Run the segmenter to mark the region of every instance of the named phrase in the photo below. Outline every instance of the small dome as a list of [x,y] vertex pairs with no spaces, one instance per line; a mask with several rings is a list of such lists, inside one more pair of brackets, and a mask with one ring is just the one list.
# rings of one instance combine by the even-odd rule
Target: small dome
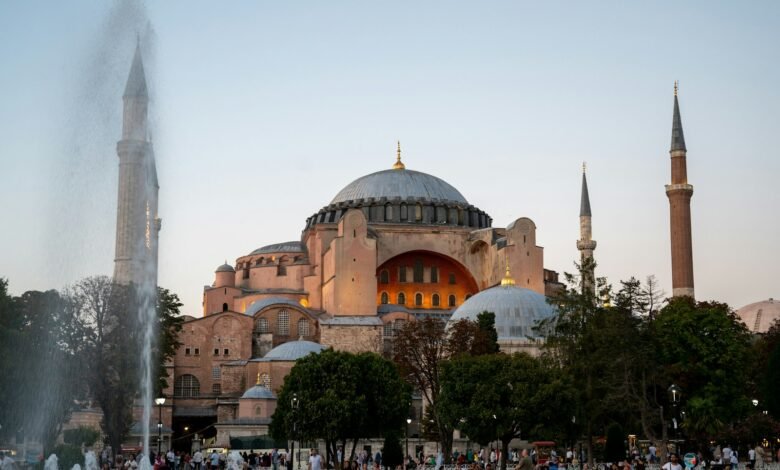
[[430,200],[434,199],[468,205],[467,201],[459,191],[444,180],[428,174],[411,170],[401,169],[391,169],[370,174],[355,180],[342,189],[332,200],[331,204],[360,199],[374,198],[378,199],[383,197],[388,199],[399,198],[403,200],[409,198],[415,198],[423,200]]
[[301,253],[305,252],[305,247],[300,241],[291,241],[268,245],[257,249],[250,253],[250,255],[284,253]]
[[225,272],[230,272],[235,273],[235,272],[234,268],[230,265],[226,263],[216,268],[216,273]]
[[271,399],[276,400],[277,397],[275,395],[270,389],[262,385],[257,384],[250,388],[243,394],[241,398],[256,399]]
[[462,319],[476,320],[478,314],[487,311],[495,314],[495,326],[499,339],[517,339],[540,338],[539,334],[533,330],[537,322],[550,318],[555,315],[555,310],[546,300],[545,296],[529,289],[518,287],[508,282],[502,282],[502,285],[485,290],[473,296],[456,309],[449,321],[452,324]]
[[742,307],[735,312],[738,316],[747,326],[750,331],[754,333],[765,333],[770,329],[774,322],[780,319],[780,300],[770,298],[767,300],[756,302]]
[[289,361],[295,361],[312,353],[318,354],[326,348],[318,343],[302,340],[297,341],[290,341],[282,344],[274,348],[262,358],[266,360]]

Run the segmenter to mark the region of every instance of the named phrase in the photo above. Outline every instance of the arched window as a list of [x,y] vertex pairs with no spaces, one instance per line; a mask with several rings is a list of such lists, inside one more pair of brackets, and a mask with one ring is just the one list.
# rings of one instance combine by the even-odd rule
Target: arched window
[[456,306],[456,296],[454,295],[449,295],[448,298],[448,305],[449,307],[453,307]]
[[419,222],[422,221],[422,205],[418,204],[415,207],[415,221]]
[[423,272],[424,272],[422,259],[417,259],[414,264],[413,273],[413,283],[424,283],[423,276]]
[[422,306],[423,304],[423,297],[422,293],[416,293],[415,296],[415,306]]
[[262,265],[264,261],[264,257],[260,257],[255,261],[255,265],[258,266]]
[[407,267],[403,265],[402,264],[399,268],[399,282],[403,283],[407,282]]
[[308,319],[303,318],[298,321],[297,325],[298,335],[301,336],[309,336],[310,334],[309,327],[309,323]]
[[262,406],[258,405],[255,408],[255,415],[257,416],[261,416],[262,414]]
[[388,337],[392,337],[394,331],[392,322],[388,322],[383,325],[383,336]]
[[388,304],[389,302],[388,292],[382,292],[381,295],[381,304]]
[[286,276],[287,274],[286,266],[281,264],[277,266],[277,276]]
[[400,305],[405,305],[406,301],[406,298],[404,293],[402,292],[398,294],[397,299],[397,304]]
[[456,277],[455,273],[451,273],[453,272],[449,273],[449,284],[453,285],[456,284]]
[[259,320],[258,318],[256,325],[256,329],[258,333],[264,334],[269,332],[268,321],[266,318],[260,318]]
[[227,303],[223,303],[222,307],[222,311],[224,312],[228,311],[228,305]]
[[438,283],[439,279],[438,272],[438,267],[436,266],[431,266],[430,275],[430,282],[433,283]]
[[277,334],[281,336],[289,336],[289,312],[285,309],[283,309],[278,312],[277,317]]
[[439,294],[433,294],[432,297],[432,306],[435,307],[439,307],[440,305],[440,298]]
[[404,202],[400,206],[400,219],[401,221],[405,221],[408,219],[408,215],[407,206]]
[[385,205],[385,210],[384,217],[385,221],[392,221],[393,219],[393,210],[392,205],[388,204]]
[[199,397],[200,387],[198,379],[194,376],[190,374],[185,374],[176,378],[174,385],[174,395],[178,397]]
[[389,271],[385,269],[383,269],[380,273],[380,283],[383,284],[389,284]]

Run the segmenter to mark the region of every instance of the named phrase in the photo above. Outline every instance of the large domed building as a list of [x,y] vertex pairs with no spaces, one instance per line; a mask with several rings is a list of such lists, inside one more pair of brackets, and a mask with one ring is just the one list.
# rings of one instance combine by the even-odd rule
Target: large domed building
[[[384,353],[392,350],[393,336],[404,322],[430,316],[448,320],[451,316],[469,318],[486,309],[495,311],[501,345],[515,351],[536,341],[532,329],[534,321],[551,316],[545,295],[560,287],[556,272],[543,269],[543,248],[537,244],[535,223],[521,216],[504,227],[494,227],[492,218],[483,210],[472,205],[458,189],[439,177],[405,168],[399,149],[394,166],[359,178],[342,188],[328,204],[306,219],[300,239],[248,250],[246,254],[216,268],[213,282],[203,290],[203,317],[188,317],[180,337],[181,345],[171,366],[174,425],[176,432],[216,424],[221,429],[239,422],[242,397],[245,402],[247,390],[272,394],[278,392],[288,371],[300,356],[326,348]],[[501,286],[506,268],[511,270],[517,285]],[[257,376],[259,385],[249,388]]]
[[749,304],[740,308],[736,312],[741,321],[745,324],[752,333],[766,333],[772,327],[774,323],[780,321],[780,301],[772,298]]

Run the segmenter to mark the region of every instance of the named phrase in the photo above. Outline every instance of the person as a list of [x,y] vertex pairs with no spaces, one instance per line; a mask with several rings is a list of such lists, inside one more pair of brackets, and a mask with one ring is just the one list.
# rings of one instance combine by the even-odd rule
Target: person
[[272,469],[275,470],[279,470],[280,456],[277,448],[272,449],[271,457]]
[[376,469],[377,470],[381,469],[382,459],[382,455],[379,449],[377,451],[374,456],[374,465]]
[[0,452],[0,469],[5,470],[13,470],[15,467],[15,463],[13,459],[9,456],[4,453],[6,452]]
[[670,459],[670,461],[666,463],[662,466],[662,470],[682,470],[682,466],[679,461],[678,455],[676,453],[672,453]]
[[755,465],[754,469],[758,470],[763,468],[766,457],[766,453],[763,447],[758,443],[755,448],[755,454],[756,458]]
[[748,453],[748,458],[751,468],[755,469],[756,459],[756,452],[755,448],[749,448]]
[[443,465],[443,451],[439,450],[436,457],[435,464],[435,470],[439,470],[442,469]]
[[167,453],[166,454],[166,459],[167,467],[171,470],[176,470],[175,467],[175,455],[172,449],[168,449]]
[[533,470],[534,466],[527,449],[522,449],[520,458],[519,463],[515,466],[515,470]]
[[203,454],[199,448],[193,455],[192,458],[192,462],[193,470],[201,470],[202,468],[203,458]]
[[736,451],[732,451],[731,456],[731,461],[730,459],[731,467],[732,469],[737,470],[739,462],[738,461],[738,455]]
[[212,450],[212,452],[209,457],[210,462],[209,462],[211,470],[215,470],[219,469],[220,460],[219,459],[219,455],[216,450]]
[[657,459],[657,454],[656,456],[657,448],[652,443],[649,447],[648,452],[649,450],[648,460],[650,464],[656,463]]
[[321,467],[322,460],[320,455],[318,453],[317,449],[311,449],[308,466],[308,470],[322,470]]
[[637,456],[634,463],[634,470],[645,470],[645,464],[641,457]]

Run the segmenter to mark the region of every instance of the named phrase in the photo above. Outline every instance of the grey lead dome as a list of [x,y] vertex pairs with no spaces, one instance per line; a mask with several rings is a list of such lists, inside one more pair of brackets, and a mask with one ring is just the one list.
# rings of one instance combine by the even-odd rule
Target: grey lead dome
[[342,189],[332,200],[331,204],[361,199],[374,198],[378,199],[383,198],[391,199],[399,197],[403,200],[409,198],[418,198],[424,200],[432,200],[449,201],[467,205],[467,201],[461,193],[446,181],[431,175],[417,171],[392,169],[381,171],[364,176],[355,180]]

